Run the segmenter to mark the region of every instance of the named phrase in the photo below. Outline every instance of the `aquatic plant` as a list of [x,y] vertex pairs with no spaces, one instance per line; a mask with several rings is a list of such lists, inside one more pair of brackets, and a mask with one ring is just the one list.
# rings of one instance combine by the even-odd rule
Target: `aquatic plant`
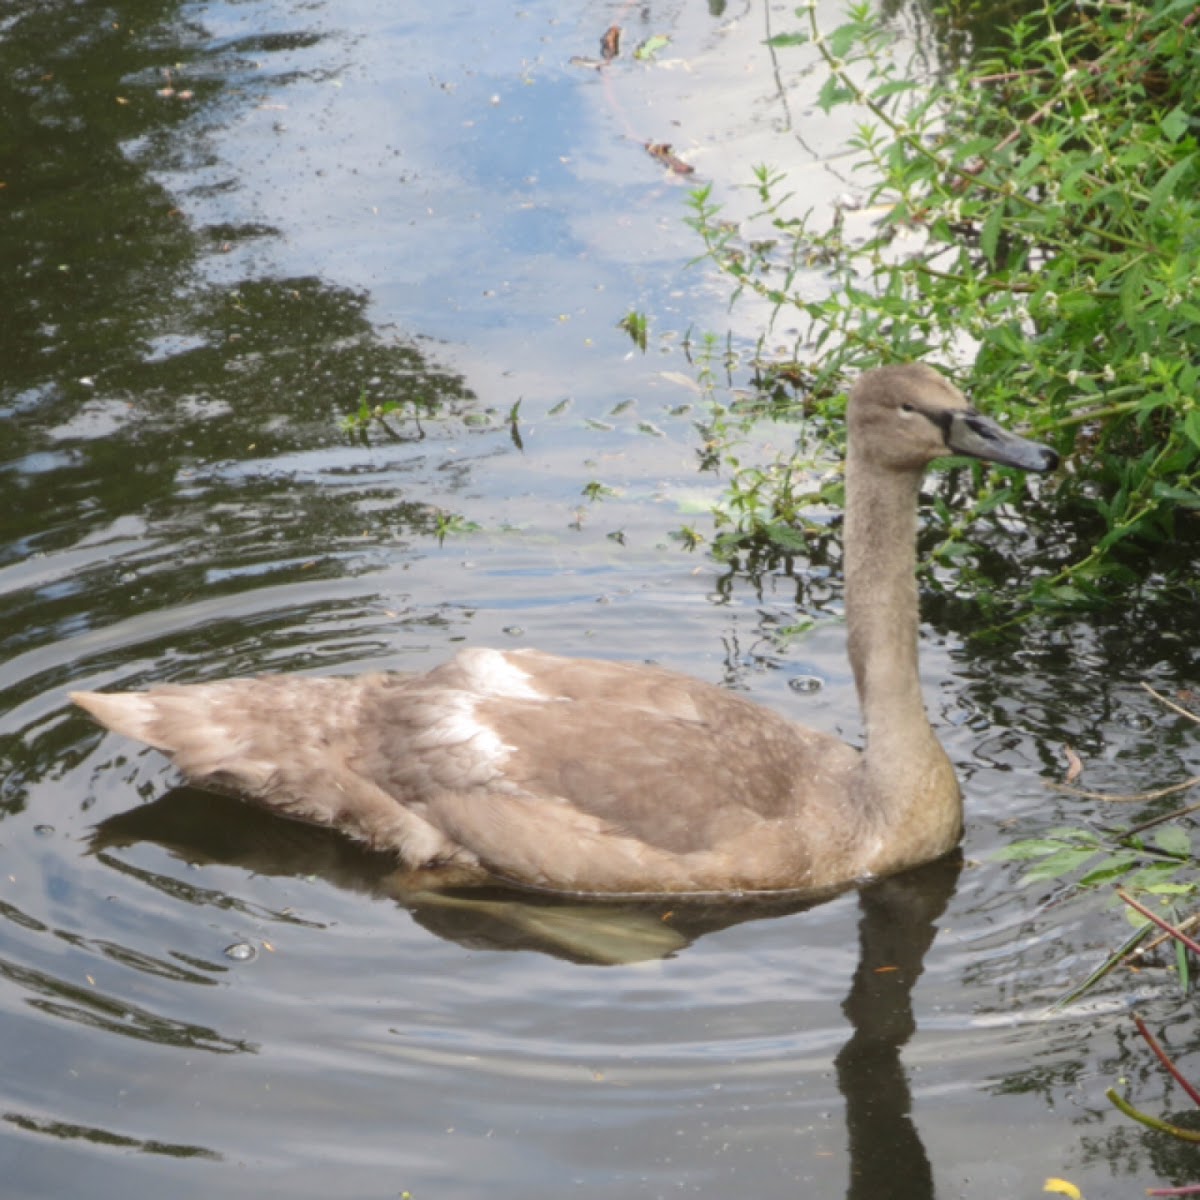
[[[828,469],[827,443],[839,440],[843,382],[858,369],[884,361],[926,359],[956,364],[980,406],[1026,422],[1069,457],[1069,467],[1052,487],[1037,488],[1038,523],[1051,534],[1040,548],[1041,573],[1027,595],[1034,603],[1059,607],[1098,604],[1135,588],[1194,590],[1187,554],[1161,553],[1193,526],[1200,506],[1200,306],[1193,297],[1200,266],[1200,123],[1190,99],[1200,88],[1194,0],[1153,0],[1138,6],[1053,0],[1011,24],[1000,44],[934,82],[923,82],[900,57],[891,27],[866,1],[851,6],[846,23],[825,34],[810,0],[795,11],[805,28],[773,38],[773,46],[815,45],[829,73],[818,98],[824,110],[853,104],[863,113],[849,144],[864,183],[857,217],[843,203],[825,223],[798,208],[782,173],[764,166],[756,172],[757,213],[738,228],[724,221],[710,185],[691,193],[691,219],[708,256],[741,292],[753,291],[801,332],[785,355],[759,344],[757,382],[772,420],[802,422],[797,448],[766,467],[741,464],[738,439],[764,417],[760,410],[732,425],[727,414],[714,453],[732,480],[718,513],[718,546],[728,553],[763,545],[791,554],[806,511],[836,499],[840,481]],[[955,565],[953,586],[971,585],[985,597],[1005,571],[982,571],[973,520],[1002,513],[1030,484],[999,474],[966,509],[936,499],[929,519],[942,530],[941,562]],[[1148,546],[1159,552],[1152,573],[1138,560]]]

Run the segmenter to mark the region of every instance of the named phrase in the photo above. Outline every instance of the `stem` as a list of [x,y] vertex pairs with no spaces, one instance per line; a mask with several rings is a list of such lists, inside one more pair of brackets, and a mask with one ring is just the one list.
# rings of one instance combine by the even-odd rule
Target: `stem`
[[1137,930],[1115,951],[1080,984],[1054,1002],[1049,1011],[1053,1012],[1060,1011],[1080,997],[1124,960],[1149,933],[1150,925]]
[[1124,889],[1118,888],[1117,895],[1121,900],[1168,933],[1194,953],[1200,955],[1200,944],[1131,897]]
[[1138,1014],[1134,1013],[1132,1016],[1139,1033],[1168,1072],[1185,1091],[1194,1104],[1200,1107],[1200,1094],[1180,1072],[1171,1059],[1167,1056],[1142,1019]]
[[1105,1093],[1110,1102],[1126,1115],[1141,1124],[1156,1131],[1166,1133],[1180,1140],[1194,1144],[1200,1144],[1200,1131],[1187,1130],[1140,1111],[1110,1087]]

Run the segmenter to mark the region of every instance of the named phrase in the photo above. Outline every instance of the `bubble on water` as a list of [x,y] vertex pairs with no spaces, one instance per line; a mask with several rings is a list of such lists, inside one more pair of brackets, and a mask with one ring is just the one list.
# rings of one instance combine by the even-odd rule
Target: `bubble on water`
[[239,942],[227,946],[224,951],[225,956],[237,962],[247,962],[255,960],[259,951],[249,942]]

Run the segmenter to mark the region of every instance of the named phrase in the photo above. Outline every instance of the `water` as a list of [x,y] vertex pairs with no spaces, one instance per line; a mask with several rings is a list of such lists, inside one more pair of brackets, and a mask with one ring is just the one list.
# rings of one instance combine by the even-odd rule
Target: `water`
[[[256,672],[426,668],[466,641],[657,661],[736,688],[824,730],[858,736],[836,588],[779,575],[749,581],[684,552],[668,537],[718,485],[697,471],[696,396],[680,345],[685,330],[754,324],[752,309],[725,316],[725,286],[694,267],[681,182],[637,145],[667,140],[728,194],[764,158],[790,166],[819,205],[846,186],[833,155],[845,130],[814,112],[808,59],[769,59],[761,40],[791,20],[789,9],[530,5],[483,14],[465,4],[412,14],[386,4],[196,3],[106,9],[42,1],[10,7],[1,26],[5,296],[0,424],[0,817],[0,1153],[7,1196],[195,1196],[518,1197],[541,1196],[1018,1196],[1066,1175],[1092,1200],[1190,1176],[1188,1164],[1111,1111],[1102,1092],[1120,1077],[1153,1112],[1178,1109],[1125,1015],[1139,1001],[1187,1067],[1191,1005],[1160,972],[1114,977],[1087,1003],[1044,1021],[1045,1007],[1125,935],[1103,896],[1058,904],[1053,889],[1014,890],[1019,869],[987,859],[1017,832],[1114,817],[1099,804],[1050,793],[1069,741],[1086,759],[1085,786],[1126,793],[1196,774],[1196,734],[1139,689],[1193,683],[1194,614],[1151,625],[1141,613],[1025,630],[999,648],[976,644],[954,610],[931,606],[922,649],[927,699],[970,794],[965,857],[805,911],[667,903],[596,911],[498,893],[473,898],[396,894],[386,859],[178,786],[160,756],[98,731],[66,704],[68,686],[117,687]],[[366,399],[400,403],[390,435],[344,436],[338,422]],[[626,27],[626,55],[606,74],[573,64],[614,20]],[[614,326],[633,307],[652,315],[651,351],[643,358]],[[633,64],[627,48],[654,32],[674,38],[658,67]],[[780,637],[803,590],[817,625],[800,639]]]

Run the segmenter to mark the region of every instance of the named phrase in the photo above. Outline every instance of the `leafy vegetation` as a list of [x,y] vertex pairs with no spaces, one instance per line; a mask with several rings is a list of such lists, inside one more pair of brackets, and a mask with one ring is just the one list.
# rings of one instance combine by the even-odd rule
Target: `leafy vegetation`
[[[1030,863],[1016,886],[1048,882],[1084,889],[1118,881],[1124,885],[1123,899],[1131,892],[1143,894],[1142,898],[1193,898],[1200,889],[1200,881],[1193,878],[1178,879],[1181,869],[1194,867],[1190,818],[1200,809],[1200,803],[1194,801],[1181,808],[1171,809],[1125,829],[1106,828],[1102,833],[1079,827],[1059,827],[1012,843],[995,855],[998,859]],[[1184,794],[1200,785],[1200,776],[1133,796],[1082,791],[1068,784],[1056,785],[1058,789],[1082,799],[1146,806]],[[1143,688],[1163,706],[1199,725],[1200,715],[1185,703],[1196,699],[1192,693],[1181,694],[1179,704],[1144,683]],[[1135,927],[1144,927],[1149,919],[1139,913],[1138,900],[1130,900],[1130,917]],[[1072,751],[1073,772],[1082,765]]]
[[[718,550],[794,553],[813,526],[805,514],[839,501],[840,477],[828,468],[840,436],[840,392],[851,373],[884,361],[927,359],[954,367],[980,406],[1058,446],[1069,464],[1048,487],[1000,472],[969,497],[952,497],[958,474],[946,476],[929,516],[943,536],[934,558],[985,600],[995,578],[1027,572],[982,568],[983,549],[966,530],[979,516],[1000,516],[1017,499],[1046,532],[1031,600],[1056,607],[1095,604],[1141,585],[1163,592],[1195,588],[1186,553],[1165,552],[1195,528],[1200,504],[1200,305],[1194,291],[1200,268],[1200,122],[1191,99],[1200,89],[1194,0],[1153,0],[1140,6],[1047,1],[1038,12],[1014,20],[1003,47],[931,84],[916,82],[885,21],[864,1],[851,7],[846,23],[826,35],[811,0],[795,11],[805,27],[774,39],[777,48],[804,43],[817,47],[829,72],[819,97],[822,108],[855,105],[863,115],[850,141],[865,188],[860,213],[843,204],[830,217],[797,211],[782,174],[765,167],[756,172],[757,214],[740,229],[724,222],[708,186],[693,192],[691,220],[711,258],[741,291],[754,292],[801,331],[785,359],[759,351],[756,377],[758,405],[747,413],[717,410],[707,450],[732,477],[718,516]],[[743,466],[739,444],[764,418],[802,423],[797,445],[766,466]],[[1155,573],[1138,564],[1147,545],[1157,548]]]

